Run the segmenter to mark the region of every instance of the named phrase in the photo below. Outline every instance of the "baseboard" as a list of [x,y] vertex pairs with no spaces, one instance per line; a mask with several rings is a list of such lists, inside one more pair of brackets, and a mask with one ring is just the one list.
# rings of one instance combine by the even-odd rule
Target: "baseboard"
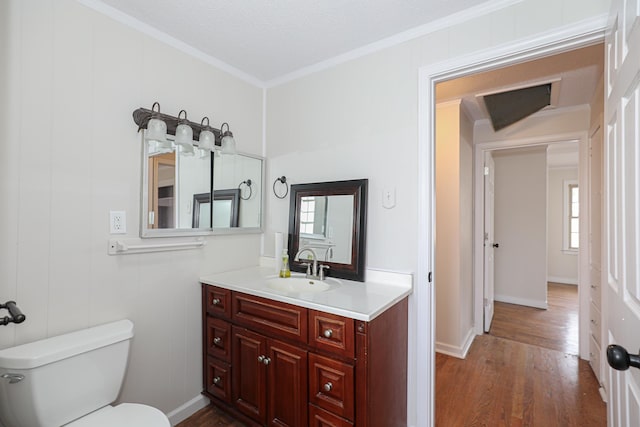
[[169,419],[172,426],[174,426],[179,423],[183,421],[192,415],[199,410],[209,405],[211,400],[202,395],[198,395],[192,399],[182,405],[176,409],[168,413],[167,416]]
[[495,301],[526,306],[543,309],[548,309],[547,301],[543,301],[533,300],[515,297],[502,295],[497,295],[497,294],[493,296]]
[[470,347],[474,340],[476,335],[472,326],[469,330],[461,346],[457,346],[440,342],[435,342],[435,348],[436,352],[447,355],[455,357],[461,359],[465,359]]
[[576,278],[560,277],[552,276],[547,277],[547,282],[551,282],[563,284],[574,285],[578,285],[578,279]]

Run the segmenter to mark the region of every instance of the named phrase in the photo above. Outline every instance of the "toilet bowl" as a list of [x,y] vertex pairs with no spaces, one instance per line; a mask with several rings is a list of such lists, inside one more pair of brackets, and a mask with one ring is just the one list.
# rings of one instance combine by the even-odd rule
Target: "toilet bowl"
[[0,351],[0,423],[5,427],[58,427],[63,425],[71,427],[171,427],[168,418],[158,409],[143,404],[123,403],[111,406],[118,396],[126,370],[130,341],[133,336],[133,323],[128,320],[122,320],[6,349]]

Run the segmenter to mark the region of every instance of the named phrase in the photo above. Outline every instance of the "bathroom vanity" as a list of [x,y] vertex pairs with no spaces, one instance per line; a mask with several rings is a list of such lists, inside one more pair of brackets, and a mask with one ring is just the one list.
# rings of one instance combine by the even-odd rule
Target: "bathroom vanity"
[[405,426],[407,407],[407,297],[411,292],[411,279],[388,284],[383,272],[372,281],[363,283],[340,280],[340,285],[321,292],[306,291],[296,292],[264,286],[273,275],[273,268],[257,267],[202,277],[203,361],[204,394],[215,404],[249,425],[262,426],[386,426]]

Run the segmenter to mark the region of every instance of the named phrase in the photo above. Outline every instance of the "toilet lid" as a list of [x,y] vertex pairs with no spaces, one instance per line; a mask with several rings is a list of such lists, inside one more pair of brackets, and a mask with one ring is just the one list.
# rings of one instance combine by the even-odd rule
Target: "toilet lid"
[[125,403],[115,406],[107,406],[66,425],[66,427],[171,427],[170,423],[167,417],[159,410],[150,406],[139,404]]

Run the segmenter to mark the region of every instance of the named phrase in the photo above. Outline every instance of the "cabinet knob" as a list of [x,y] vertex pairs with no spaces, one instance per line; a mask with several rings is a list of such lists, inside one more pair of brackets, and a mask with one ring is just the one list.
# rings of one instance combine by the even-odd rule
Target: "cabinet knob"
[[216,345],[217,345],[221,344],[222,340],[220,337],[216,337],[213,339],[213,343]]
[[257,359],[259,363],[264,363],[264,361],[266,357],[263,355],[259,355]]
[[218,305],[222,302],[221,301],[219,298],[215,298],[212,300],[212,304],[214,305]]
[[263,360],[263,364],[265,365],[269,365],[271,361],[272,360],[268,357],[265,357]]
[[331,382],[328,382],[324,384],[323,389],[327,392],[331,391],[333,386]]
[[364,333],[365,329],[365,327],[363,323],[359,323],[358,326],[358,332],[363,333]]
[[216,376],[213,380],[213,384],[215,385],[219,385],[221,382],[221,378],[220,376]]
[[323,333],[324,337],[329,338],[331,338],[333,334],[333,333],[332,329],[326,329]]

